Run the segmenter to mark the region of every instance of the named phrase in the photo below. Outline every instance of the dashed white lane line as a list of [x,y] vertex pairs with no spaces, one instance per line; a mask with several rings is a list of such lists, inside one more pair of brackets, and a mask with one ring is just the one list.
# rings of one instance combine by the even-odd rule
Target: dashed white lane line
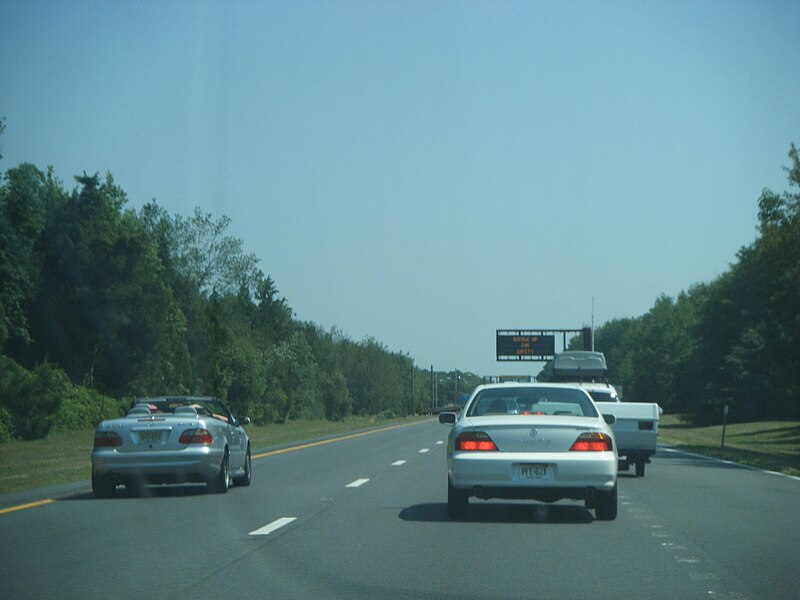
[[369,481],[368,477],[363,479],[358,479],[346,485],[348,486],[345,487],[352,488],[357,488],[363,485]]
[[[283,517],[259,529],[253,531],[248,535],[267,535],[289,524],[297,519],[297,517]],[[349,488],[358,488],[371,480],[368,478],[363,478],[353,481],[345,486]],[[406,464],[407,460],[398,460],[392,463],[392,466],[401,466]],[[423,448],[419,450],[420,454],[428,453],[431,449],[427,448]],[[438,441],[437,444],[441,445],[444,442]]]
[[[701,557],[693,553],[688,546],[675,540],[676,536],[661,524],[643,524],[650,532],[652,539],[671,555],[675,562],[687,569],[686,574],[691,581],[707,583],[707,590],[708,598],[723,600],[746,600],[744,595],[737,591],[730,589],[726,589],[727,584],[721,580],[719,576],[705,565]],[[645,509],[637,507],[626,495],[620,495],[620,504],[635,517],[642,520],[651,520],[651,517]]]
[[437,441],[436,444],[437,445],[443,445],[444,443],[444,442],[440,440],[441,441]]
[[296,520],[298,517],[284,517],[278,519],[267,525],[259,529],[253,531],[248,535],[268,535],[273,532],[283,527]]
[[[297,520],[297,517],[282,517],[265,526],[253,531],[248,535],[268,535],[289,524]],[[350,483],[345,487],[352,488],[358,488],[371,480],[368,478],[361,478]],[[390,464],[393,466],[401,466],[407,463],[407,460],[398,460]],[[427,448],[423,448],[419,450],[420,454],[428,453],[431,449]],[[436,445],[442,445],[443,441],[437,441]]]

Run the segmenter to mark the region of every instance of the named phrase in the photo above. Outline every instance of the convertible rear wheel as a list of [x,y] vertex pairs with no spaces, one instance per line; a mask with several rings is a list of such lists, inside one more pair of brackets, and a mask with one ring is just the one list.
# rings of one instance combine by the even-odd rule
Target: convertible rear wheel
[[597,520],[614,520],[617,516],[617,495],[617,486],[616,483],[611,492],[599,494],[594,502],[595,510],[595,516]]
[[92,489],[96,498],[110,498],[115,495],[116,483],[114,480],[108,477],[100,476],[93,473],[92,476]]
[[229,470],[229,455],[226,447],[221,464],[219,473],[207,483],[208,491],[215,493],[221,493],[223,494],[227,492],[229,488],[230,475]]
[[249,445],[248,445],[244,468],[244,474],[241,476],[233,479],[233,481],[236,486],[249,486],[251,482],[251,451]]
[[469,494],[465,491],[454,488],[448,477],[448,496],[447,500],[448,516],[451,518],[457,519],[465,517],[468,510],[469,502]]

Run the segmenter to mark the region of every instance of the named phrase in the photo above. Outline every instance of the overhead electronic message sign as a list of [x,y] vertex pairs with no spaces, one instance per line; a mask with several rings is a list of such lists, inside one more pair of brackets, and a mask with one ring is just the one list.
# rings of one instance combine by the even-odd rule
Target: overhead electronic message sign
[[543,361],[551,359],[555,354],[555,335],[533,330],[497,330],[496,345],[497,361],[509,361],[520,360]]

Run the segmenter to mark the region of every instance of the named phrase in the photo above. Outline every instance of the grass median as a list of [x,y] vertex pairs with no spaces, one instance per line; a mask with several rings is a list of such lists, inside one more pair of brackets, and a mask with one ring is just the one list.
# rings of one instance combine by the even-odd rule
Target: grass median
[[663,415],[660,421],[658,437],[659,443],[672,445],[684,450],[790,475],[800,476],[800,422],[795,421],[783,422],[759,422],[730,424],[726,427],[724,445],[722,445],[723,425],[695,427],[680,415]]
[[[678,415],[663,415],[660,422],[658,438],[660,444],[668,444],[685,450],[800,477],[800,422],[764,422],[727,425],[725,445],[721,448],[722,426],[694,427]],[[45,439],[32,441],[13,441],[0,445],[0,494],[90,479],[90,457],[93,440],[93,429],[73,432],[54,432]],[[254,450],[347,433],[373,427],[413,421],[431,417],[385,420],[372,417],[352,417],[339,422],[323,421],[293,421],[283,425],[250,426],[246,428]]]
[[[70,432],[53,432],[46,439],[29,441],[13,441],[0,445],[0,494],[84,480],[88,481],[91,477],[91,465],[90,458],[93,442],[94,429]],[[422,420],[431,417],[411,417],[404,419],[379,419],[375,417],[351,417],[341,421],[292,421],[283,425],[245,426],[254,452],[263,448],[348,433],[369,428]]]

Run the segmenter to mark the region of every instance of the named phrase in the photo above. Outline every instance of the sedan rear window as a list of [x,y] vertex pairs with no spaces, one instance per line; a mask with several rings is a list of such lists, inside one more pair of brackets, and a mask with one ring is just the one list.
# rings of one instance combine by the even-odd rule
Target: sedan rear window
[[485,389],[479,392],[468,408],[467,416],[516,415],[554,415],[597,417],[598,413],[586,393],[578,389],[562,388],[523,388],[510,387]]

